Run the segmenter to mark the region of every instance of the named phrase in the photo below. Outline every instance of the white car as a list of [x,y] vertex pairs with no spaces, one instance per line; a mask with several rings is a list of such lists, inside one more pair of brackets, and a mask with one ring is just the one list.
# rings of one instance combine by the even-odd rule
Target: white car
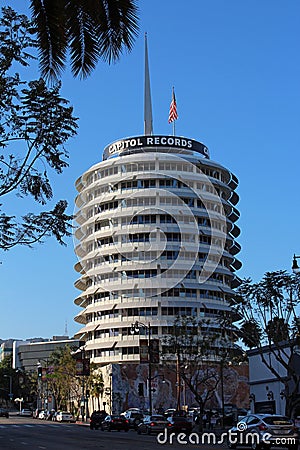
[[38,415],[38,419],[43,420],[45,420],[47,415],[47,412],[44,410],[42,410]]
[[61,422],[75,422],[75,420],[73,416],[70,412],[63,411],[59,411],[56,415],[56,421]]
[[32,417],[32,411],[29,409],[22,409],[20,413],[21,416],[30,417]]

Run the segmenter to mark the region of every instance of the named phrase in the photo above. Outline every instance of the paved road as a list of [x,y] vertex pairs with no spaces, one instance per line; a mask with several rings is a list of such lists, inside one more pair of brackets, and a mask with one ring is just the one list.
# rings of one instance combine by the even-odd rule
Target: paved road
[[[157,442],[156,436],[138,435],[135,431],[131,430],[127,433],[114,431],[110,432],[98,430],[90,430],[88,426],[75,424],[60,423],[37,420],[30,418],[24,418],[16,416],[8,419],[4,418],[0,418],[0,450],[89,450],[93,449],[104,450],[125,450],[142,449],[140,450],[167,449],[178,450],[183,448],[190,449],[195,449],[200,447],[199,445],[187,444],[178,444],[175,440],[171,446],[169,443],[162,445]],[[213,446],[201,446],[201,450],[210,449],[224,449],[225,445],[217,445]]]

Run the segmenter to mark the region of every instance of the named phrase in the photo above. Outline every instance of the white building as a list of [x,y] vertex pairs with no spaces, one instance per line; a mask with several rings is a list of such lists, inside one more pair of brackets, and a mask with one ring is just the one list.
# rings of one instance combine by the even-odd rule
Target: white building
[[82,309],[74,319],[83,326],[75,336],[86,341],[85,349],[92,362],[101,364],[139,361],[139,337],[130,333],[132,324],[137,321],[145,324],[139,329],[142,335],[151,327],[151,336],[157,338],[170,333],[176,316],[191,316],[213,318],[220,314],[232,315],[227,301],[238,281],[234,272],[242,266],[236,257],[241,248],[235,239],[241,233],[236,223],[240,215],[236,208],[238,196],[235,190],[239,181],[228,169],[210,159],[208,149],[199,142],[183,137],[146,135],[119,140],[105,148],[102,161],[90,168],[75,182],[78,193],[76,200],[78,227],[75,234],[78,243],[75,250],[79,260],[75,267],[80,276],[75,285],[81,292],[74,301]]

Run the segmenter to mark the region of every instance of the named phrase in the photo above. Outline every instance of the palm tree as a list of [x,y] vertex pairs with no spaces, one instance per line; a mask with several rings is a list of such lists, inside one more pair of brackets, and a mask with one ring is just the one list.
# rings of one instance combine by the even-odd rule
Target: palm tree
[[102,398],[104,391],[104,382],[102,373],[97,370],[93,364],[92,366],[92,370],[91,374],[89,378],[89,382],[88,382],[93,403],[93,408],[94,406],[94,398],[98,399],[97,400],[98,406],[98,410],[100,410],[100,397]]
[[130,52],[138,32],[138,15],[137,0],[30,0],[30,4],[33,22],[37,33],[37,43],[42,74],[45,78],[56,80],[65,67],[67,56],[69,51],[71,63],[71,68],[73,75],[83,78],[89,75],[96,65],[99,59],[109,63],[117,61],[120,57],[124,49]]

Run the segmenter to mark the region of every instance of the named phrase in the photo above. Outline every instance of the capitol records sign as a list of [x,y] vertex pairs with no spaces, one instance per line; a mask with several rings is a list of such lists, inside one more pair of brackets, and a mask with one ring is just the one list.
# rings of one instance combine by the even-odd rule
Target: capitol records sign
[[103,153],[103,161],[115,155],[119,155],[123,153],[129,153],[139,149],[144,149],[149,152],[151,148],[155,151],[164,151],[163,149],[168,152],[172,149],[190,150],[201,154],[207,158],[209,158],[209,150],[205,145],[197,141],[183,137],[173,136],[160,136],[149,135],[145,136],[132,137],[116,141],[106,147]]

